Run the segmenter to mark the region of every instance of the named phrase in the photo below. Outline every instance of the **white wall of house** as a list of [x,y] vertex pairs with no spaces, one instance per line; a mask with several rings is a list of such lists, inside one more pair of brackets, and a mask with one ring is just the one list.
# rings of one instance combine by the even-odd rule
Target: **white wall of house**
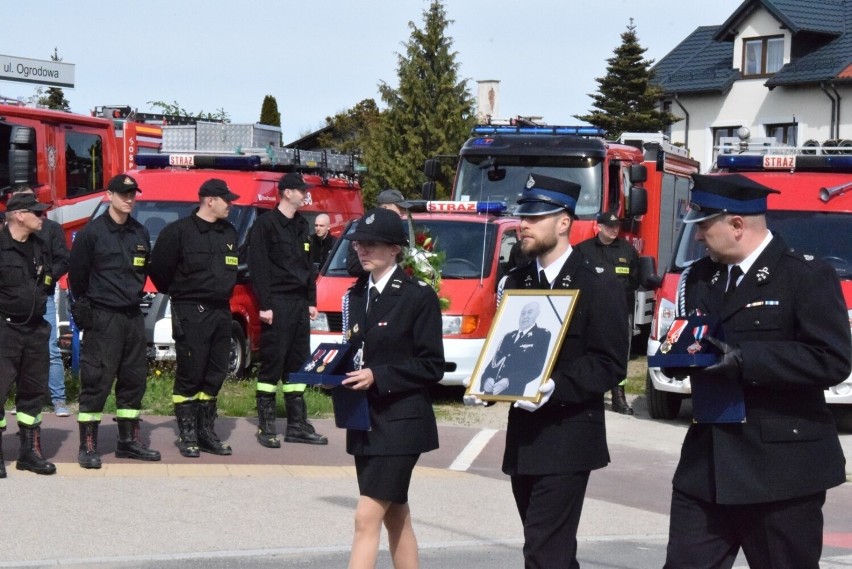
[[[797,87],[778,87],[771,91],[764,85],[767,79],[761,78],[737,80],[729,92],[724,94],[706,94],[679,97],[679,102],[689,114],[689,130],[687,142],[686,121],[682,120],[671,126],[672,143],[687,144],[691,157],[700,161],[704,172],[712,168],[714,157],[713,138],[714,128],[747,126],[753,137],[766,137],[765,125],[795,123],[798,146],[811,139],[823,142],[831,138],[831,101],[819,86]],[[780,29],[780,23],[762,8],[754,13],[741,24],[739,34],[734,43],[734,64],[738,69],[742,62],[743,39],[783,34],[785,38],[784,61],[789,62],[791,37],[788,31]],[[834,86],[840,98],[840,139],[852,139],[852,87]],[[685,114],[676,101],[671,110],[674,115],[685,118]]]

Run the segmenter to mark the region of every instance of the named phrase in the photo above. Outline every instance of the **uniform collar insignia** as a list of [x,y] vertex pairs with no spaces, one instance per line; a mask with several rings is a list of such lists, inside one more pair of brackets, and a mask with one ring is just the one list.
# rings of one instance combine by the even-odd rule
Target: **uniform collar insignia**
[[524,280],[524,283],[527,288],[530,288],[532,285],[532,276],[528,274]]
[[711,285],[715,285],[718,281],[720,278],[720,270],[717,270],[716,272],[711,279],[710,282]]
[[571,283],[571,276],[569,275],[565,275],[562,280],[565,284],[570,285]]
[[765,280],[770,276],[768,267],[765,266],[760,269],[756,272],[756,277],[759,282],[763,282]]

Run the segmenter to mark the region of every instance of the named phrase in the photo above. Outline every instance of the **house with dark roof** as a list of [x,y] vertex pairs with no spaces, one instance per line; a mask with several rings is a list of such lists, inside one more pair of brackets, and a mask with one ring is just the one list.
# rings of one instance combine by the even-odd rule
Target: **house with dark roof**
[[713,167],[719,145],[738,142],[747,136],[750,142],[766,145],[849,147],[852,153],[852,0],[745,0],[722,25],[699,27],[653,66],[654,81],[664,89],[663,107],[682,119],[670,127],[671,142],[685,145],[706,171]]

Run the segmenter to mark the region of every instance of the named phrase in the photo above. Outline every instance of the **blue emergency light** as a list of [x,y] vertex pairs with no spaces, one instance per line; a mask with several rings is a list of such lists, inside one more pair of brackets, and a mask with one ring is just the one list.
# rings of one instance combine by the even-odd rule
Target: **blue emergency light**
[[[852,170],[852,155],[824,155],[798,154],[796,155],[783,155],[789,157],[791,161],[790,170],[825,171],[839,172]],[[733,171],[750,171],[781,170],[785,168],[767,166],[764,161],[764,154],[734,154],[732,155],[718,155],[717,160],[717,168]]]
[[509,208],[505,202],[484,202],[478,201],[476,207],[477,213],[482,213],[499,214],[504,212]]
[[153,168],[165,168],[171,166],[239,170],[254,169],[260,166],[261,162],[260,156],[252,155],[224,155],[158,154],[136,154],[136,165]]
[[602,129],[597,127],[587,126],[505,126],[480,125],[473,128],[473,134],[481,135],[494,134],[519,134],[542,135],[552,134],[565,135],[590,136],[603,137],[606,132]]

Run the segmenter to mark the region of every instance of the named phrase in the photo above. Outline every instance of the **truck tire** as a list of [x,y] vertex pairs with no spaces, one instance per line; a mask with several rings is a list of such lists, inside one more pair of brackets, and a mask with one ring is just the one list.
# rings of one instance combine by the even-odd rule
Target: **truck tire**
[[239,322],[233,321],[231,327],[231,340],[228,371],[229,375],[236,378],[240,378],[244,377],[247,367],[247,344],[245,334]]
[[649,414],[654,419],[659,419],[670,420],[676,418],[679,414],[683,397],[681,395],[655,389],[651,380],[650,373],[646,372],[646,398]]

